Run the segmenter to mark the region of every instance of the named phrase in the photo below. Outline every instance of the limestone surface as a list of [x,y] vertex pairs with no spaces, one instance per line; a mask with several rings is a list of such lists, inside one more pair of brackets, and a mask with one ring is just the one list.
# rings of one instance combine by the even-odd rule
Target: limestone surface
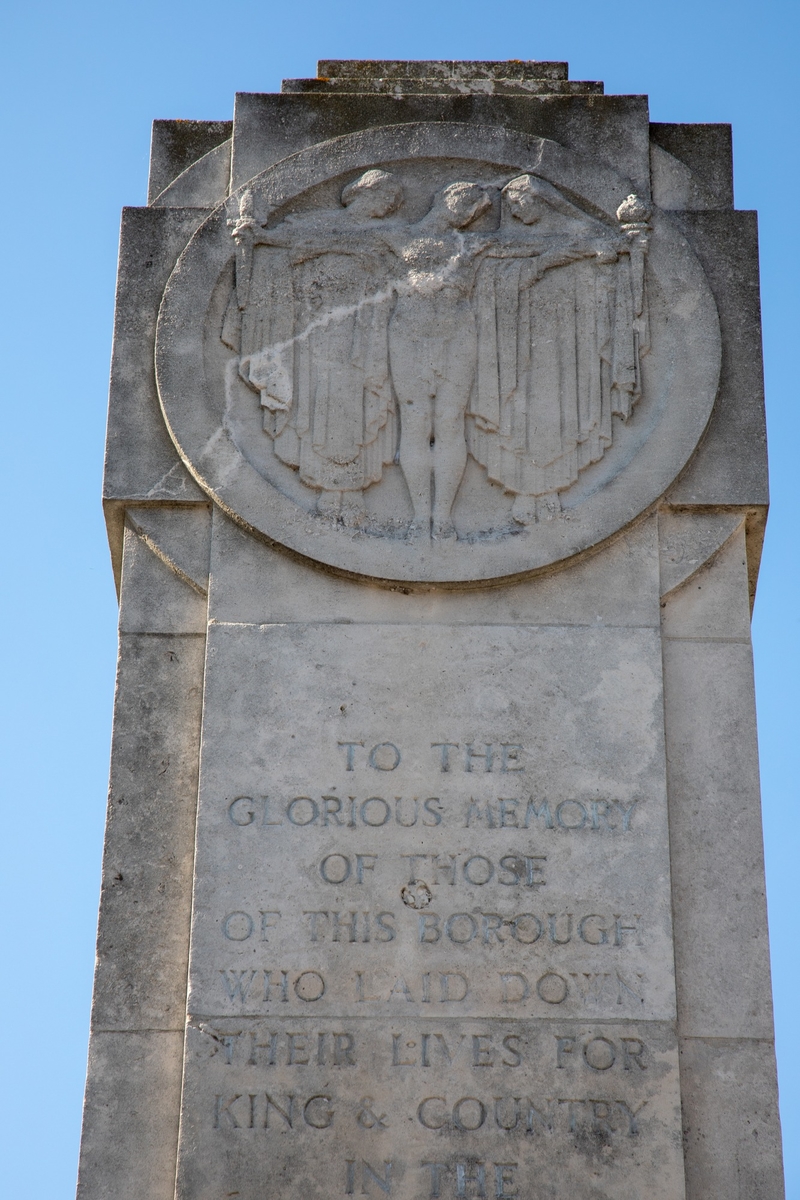
[[767,505],[755,220],[733,209],[729,128],[649,123],[646,98],[604,96],[602,84],[569,80],[565,63],[329,61],[312,80],[287,80],[280,95],[238,95],[232,122],[155,122],[148,208],[124,213],[105,483],[112,558],[120,587],[120,662],[79,1200],[323,1200],[350,1196],[415,1200],[778,1200],[782,1195],[749,626]]

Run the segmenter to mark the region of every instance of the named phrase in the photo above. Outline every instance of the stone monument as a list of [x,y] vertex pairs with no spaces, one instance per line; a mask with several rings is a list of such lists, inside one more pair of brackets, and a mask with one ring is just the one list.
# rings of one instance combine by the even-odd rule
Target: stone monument
[[320,62],[317,79],[285,81],[281,94],[237,95],[233,122],[156,121],[147,206],[123,214],[105,485],[110,544],[120,591],[120,653],[95,992],[79,1200],[383,1200],[778,1200],[782,1193],[749,624],[767,503],[755,214],[733,210],[730,127],[650,123],[645,96],[604,96],[602,83],[568,81],[566,63],[516,62]]

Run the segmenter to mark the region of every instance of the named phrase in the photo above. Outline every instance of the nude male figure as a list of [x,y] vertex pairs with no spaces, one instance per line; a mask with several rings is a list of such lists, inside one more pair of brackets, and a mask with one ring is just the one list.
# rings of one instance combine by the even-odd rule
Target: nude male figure
[[412,501],[414,515],[409,537],[454,538],[451,512],[466,466],[465,414],[475,374],[477,355],[477,334],[471,299],[475,281],[475,249],[460,232],[491,206],[490,198],[480,186],[459,181],[439,191],[428,214],[408,230],[403,244],[392,238],[393,248],[408,273],[397,289],[397,299],[389,326],[390,365],[400,416],[400,463]]

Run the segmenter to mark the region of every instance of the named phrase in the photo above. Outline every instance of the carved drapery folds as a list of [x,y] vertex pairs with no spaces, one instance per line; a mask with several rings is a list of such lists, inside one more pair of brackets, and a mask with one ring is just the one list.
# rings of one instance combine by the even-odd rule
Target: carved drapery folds
[[633,195],[618,208],[616,224],[589,214],[544,180],[526,173],[490,186],[457,179],[437,191],[425,215],[413,222],[403,218],[403,181],[391,172],[372,169],[346,185],[338,208],[312,208],[269,226],[268,214],[255,215],[253,194],[245,190],[227,224],[236,247],[236,278],[222,329],[222,340],[238,357],[238,375],[259,397],[265,430],[280,461],[298,470],[302,483],[318,492],[317,510],[358,526],[364,523],[363,491],[379,481],[387,464],[399,461],[414,509],[407,537],[455,537],[451,514],[469,454],[514,498],[512,515],[519,525],[558,515],[560,495],[613,444],[615,416],[626,422],[642,392],[641,360],[649,348],[645,271],[649,207]]
[[[557,494],[576,482],[580,471],[600,459],[612,442],[612,415],[627,420],[641,393],[640,357],[649,349],[642,255],[634,264],[623,243],[599,222],[587,218],[548,183],[524,175],[504,188],[501,230],[520,224],[543,226],[544,249],[532,260],[486,261],[479,271],[476,300],[479,327],[478,376],[468,408],[467,437],[470,451],[493,479],[515,494],[514,516],[523,523],[558,507]],[[645,250],[647,225],[637,230]]]

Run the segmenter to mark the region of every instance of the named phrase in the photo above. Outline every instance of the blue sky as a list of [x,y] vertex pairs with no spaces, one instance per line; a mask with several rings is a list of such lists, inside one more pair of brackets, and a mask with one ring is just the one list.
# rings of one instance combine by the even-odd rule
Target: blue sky
[[0,378],[3,396],[3,647],[2,736],[4,864],[0,882],[5,985],[0,992],[5,1040],[2,1135],[9,1143],[0,1160],[5,1194],[25,1200],[66,1200],[74,1190],[89,1011],[114,676],[116,605],[99,502],[119,209],[145,202],[150,125],[153,118],[230,118],[235,91],[277,91],[282,77],[312,76],[321,57],[567,59],[572,78],[604,79],[608,93],[649,93],[652,120],[733,123],[737,206],[760,211],[762,287],[773,501],[754,621],[767,868],[788,1197],[800,1200],[800,1048],[793,1032],[798,981],[795,884],[800,858],[797,727],[800,685],[800,617],[796,519],[800,451],[795,360],[798,336],[798,4],[783,0],[749,3],[685,0],[656,5],[603,5],[586,0],[479,3],[474,0],[408,0],[396,6],[303,0],[287,3],[128,2],[55,4],[34,1],[6,7],[0,27],[0,87],[3,93],[2,265]]

